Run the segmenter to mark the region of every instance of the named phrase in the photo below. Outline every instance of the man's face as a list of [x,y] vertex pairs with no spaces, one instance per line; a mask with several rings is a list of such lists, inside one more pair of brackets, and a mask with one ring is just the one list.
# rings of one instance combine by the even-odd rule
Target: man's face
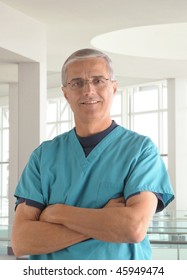
[[95,121],[108,121],[110,118],[110,111],[113,99],[117,89],[117,81],[112,82],[110,79],[111,78],[105,60],[102,58],[86,58],[88,59],[73,62],[68,65],[67,70],[67,83],[75,80],[80,78],[89,81],[93,80],[94,77],[103,77],[107,79],[106,84],[101,88],[95,87],[92,83],[88,82],[81,88],[77,89],[73,89],[68,85],[63,88],[64,95],[69,103],[74,114],[75,119],[75,123],[79,122],[84,123]]

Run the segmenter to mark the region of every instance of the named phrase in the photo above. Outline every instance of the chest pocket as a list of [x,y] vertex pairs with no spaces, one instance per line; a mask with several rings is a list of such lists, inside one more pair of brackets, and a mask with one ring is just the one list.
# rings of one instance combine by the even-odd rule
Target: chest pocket
[[97,208],[101,208],[110,200],[114,198],[117,198],[125,195],[123,193],[124,191],[124,187],[123,185],[119,186],[117,183],[105,182],[101,182],[99,185],[98,194],[97,192],[96,206]]

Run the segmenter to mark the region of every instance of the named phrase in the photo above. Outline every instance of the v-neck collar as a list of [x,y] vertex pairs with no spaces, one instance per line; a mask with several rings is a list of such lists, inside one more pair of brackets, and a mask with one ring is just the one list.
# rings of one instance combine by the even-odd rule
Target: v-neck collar
[[80,163],[81,166],[83,171],[87,171],[86,170],[90,163],[96,159],[100,154],[101,151],[110,144],[115,137],[121,133],[122,129],[122,127],[121,126],[117,126],[106,136],[99,142],[89,154],[87,157],[86,157],[83,149],[77,137],[74,129],[73,128],[70,132],[70,138],[72,142],[72,150],[74,154],[77,158]]
[[84,152],[86,156],[86,158],[89,154],[102,140],[103,139],[115,128],[119,125],[114,121],[112,121],[111,125],[106,129],[100,132],[90,136],[85,137],[81,137],[77,135],[76,131],[75,129],[75,133],[80,143],[83,148]]

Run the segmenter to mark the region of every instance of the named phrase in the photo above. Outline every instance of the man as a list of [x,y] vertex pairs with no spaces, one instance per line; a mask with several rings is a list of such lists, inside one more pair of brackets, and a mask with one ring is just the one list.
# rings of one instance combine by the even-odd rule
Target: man
[[74,114],[75,124],[75,129],[58,136],[53,140],[42,143],[32,154],[19,182],[15,194],[17,198],[17,205],[12,234],[12,244],[15,255],[19,256],[29,254],[31,259],[151,259],[150,245],[146,233],[150,222],[155,212],[163,209],[174,198],[167,173],[163,163],[155,146],[148,137],[141,136],[118,125],[111,120],[110,113],[112,102],[117,90],[117,82],[114,77],[111,61],[106,55],[99,51],[92,49],[83,49],[72,54],[66,61],[62,69],[62,90]]

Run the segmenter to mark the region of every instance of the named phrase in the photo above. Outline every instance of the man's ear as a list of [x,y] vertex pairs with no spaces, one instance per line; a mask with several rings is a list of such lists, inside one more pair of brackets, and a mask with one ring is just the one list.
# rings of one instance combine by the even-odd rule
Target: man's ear
[[113,84],[113,93],[115,97],[117,91],[118,85],[117,81],[114,81]]
[[65,88],[62,86],[61,89],[63,93],[66,100],[68,101],[68,96]]

